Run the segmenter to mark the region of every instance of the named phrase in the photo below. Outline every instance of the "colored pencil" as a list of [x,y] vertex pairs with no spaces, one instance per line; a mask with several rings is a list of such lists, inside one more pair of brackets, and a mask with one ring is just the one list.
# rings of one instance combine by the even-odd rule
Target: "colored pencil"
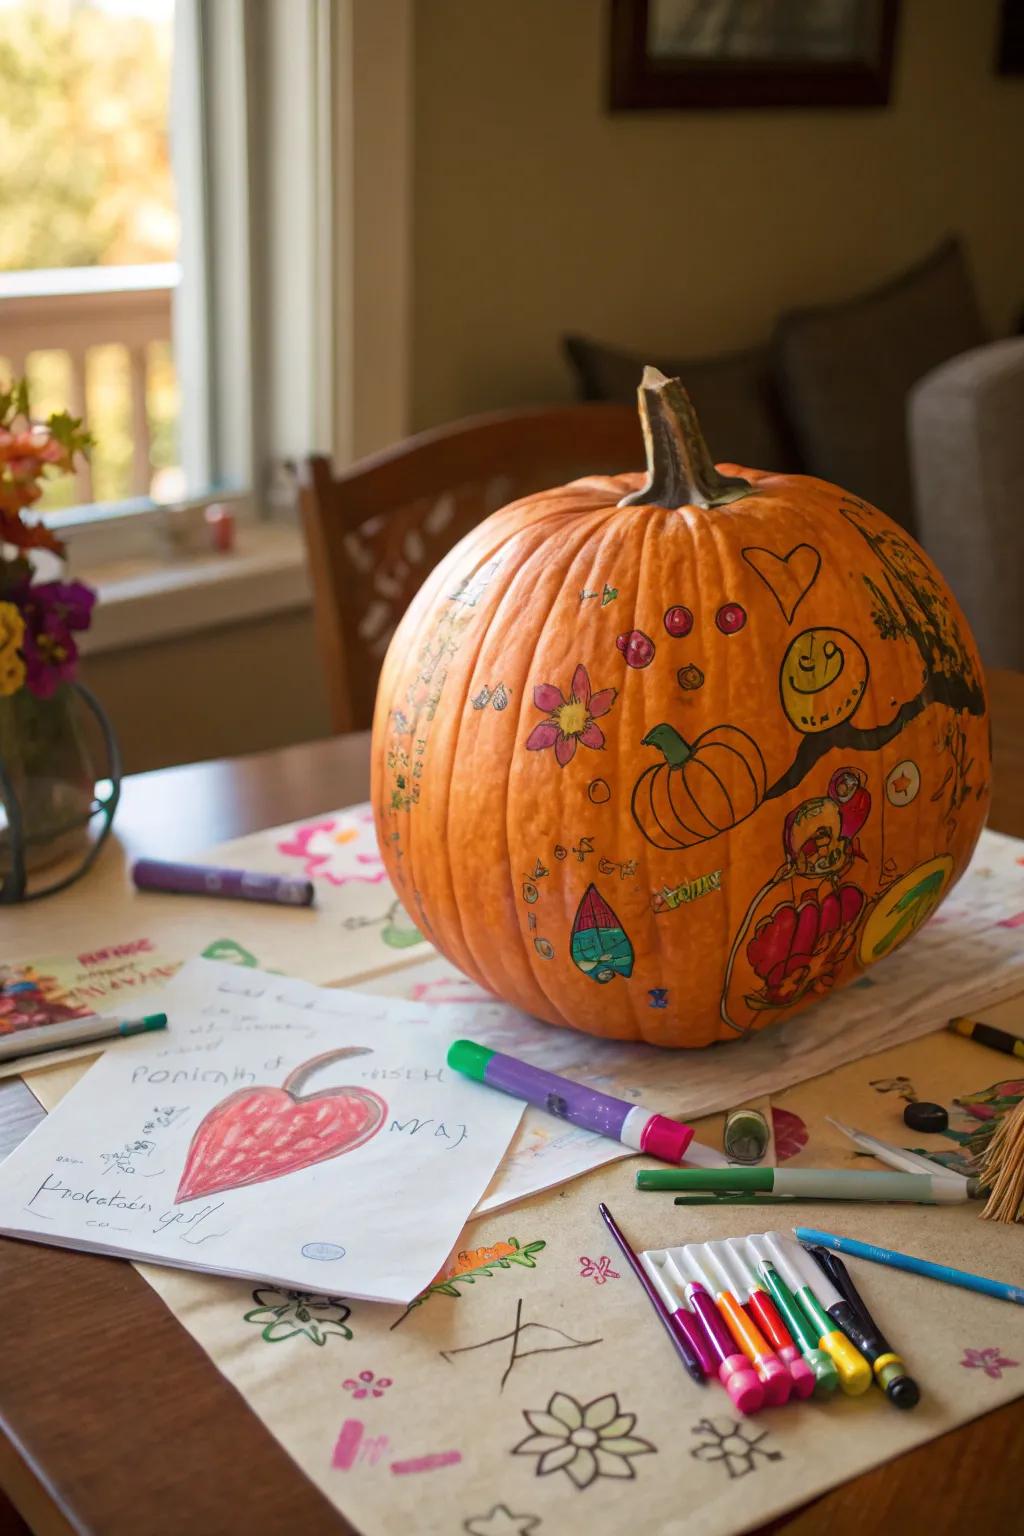
[[874,1245],[861,1242],[854,1239],[802,1227],[793,1229],[800,1242],[806,1245],[820,1244],[824,1247],[941,1281],[950,1284],[1020,1304],[1024,1304],[1024,1288]]
[[598,1209],[609,1231],[644,1290],[653,1308],[656,1312],[691,1378],[700,1385],[705,1382],[705,1374],[698,1358],[688,1339],[674,1326],[672,1316],[643,1266],[639,1257],[629,1244],[607,1206],[601,1201]]

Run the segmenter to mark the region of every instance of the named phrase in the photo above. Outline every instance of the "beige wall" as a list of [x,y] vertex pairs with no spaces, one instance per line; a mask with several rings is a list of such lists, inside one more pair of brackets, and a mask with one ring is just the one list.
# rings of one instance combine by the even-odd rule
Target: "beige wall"
[[321,673],[309,613],[293,613],[198,633],[127,651],[111,651],[88,657],[80,674],[101,700],[115,727],[128,773],[181,762],[261,750],[329,734],[330,727]]
[[782,307],[844,297],[916,260],[950,230],[962,231],[967,241],[986,316],[994,329],[1005,330],[1024,301],[1024,210],[1020,174],[1024,124],[1024,82],[993,74],[998,0],[903,0],[891,105],[883,110],[607,114],[603,105],[607,7],[587,0],[416,0],[413,315],[413,426],[419,427],[498,405],[566,397],[571,387],[558,340],[569,329],[634,348],[705,354],[762,340]]

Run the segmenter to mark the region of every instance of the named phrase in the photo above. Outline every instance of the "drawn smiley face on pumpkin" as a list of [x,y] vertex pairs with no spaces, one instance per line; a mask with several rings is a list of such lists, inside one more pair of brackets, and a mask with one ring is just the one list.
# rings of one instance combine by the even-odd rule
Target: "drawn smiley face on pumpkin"
[[807,734],[823,731],[851,717],[864,695],[869,673],[868,659],[861,645],[845,632],[830,627],[805,630],[792,641],[784,656],[780,672],[780,695],[786,715],[798,730]]

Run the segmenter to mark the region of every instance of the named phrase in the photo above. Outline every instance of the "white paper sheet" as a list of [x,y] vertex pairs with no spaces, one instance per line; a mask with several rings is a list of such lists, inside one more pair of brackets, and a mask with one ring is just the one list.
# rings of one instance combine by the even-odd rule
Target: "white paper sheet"
[[332,990],[219,963],[194,959],[159,994],[171,1021],[168,1033],[130,1041],[107,1053],[0,1169],[0,1232],[44,1242],[366,1299],[406,1303],[436,1275],[490,1179],[521,1117],[521,1103],[448,1071],[444,1056],[464,1016],[453,1010]]
[[[935,1030],[957,1013],[975,1013],[1024,989],[1024,842],[985,831],[968,872],[936,915],[907,944],[851,985],[812,1008],[751,1038],[693,1051],[670,1052],[654,1047],[601,1040],[541,1023],[495,1000],[439,957],[359,985],[359,990],[462,1007],[465,1033],[488,1046],[672,1116],[693,1118],[727,1109],[819,1075],[848,1062]],[[509,1152],[476,1211],[493,1211],[628,1154],[605,1138],[577,1129],[538,1110],[528,1108]]]

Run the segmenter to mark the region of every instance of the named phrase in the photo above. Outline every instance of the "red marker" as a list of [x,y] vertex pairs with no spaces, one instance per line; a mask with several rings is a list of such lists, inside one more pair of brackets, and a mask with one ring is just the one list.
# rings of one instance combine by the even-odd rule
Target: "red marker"
[[739,1297],[748,1313],[790,1371],[796,1396],[803,1398],[810,1397],[816,1388],[816,1376],[795,1342],[766,1287],[747,1262],[744,1239],[731,1239],[707,1245],[730,1276]]
[[750,1361],[764,1388],[766,1404],[777,1407],[788,1401],[792,1390],[792,1379],[786,1366],[775,1354],[730,1288],[731,1282],[707,1244],[690,1244],[680,1250],[689,1273],[700,1278],[713,1293],[718,1307],[735,1342]]

